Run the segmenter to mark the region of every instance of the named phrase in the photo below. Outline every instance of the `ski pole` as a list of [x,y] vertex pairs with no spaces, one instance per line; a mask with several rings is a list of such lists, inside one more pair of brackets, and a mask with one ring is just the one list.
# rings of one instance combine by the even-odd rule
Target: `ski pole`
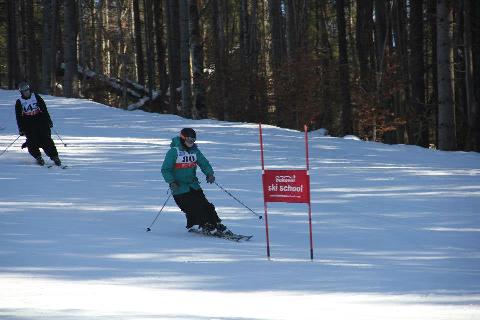
[[20,138],[20,135],[18,135],[18,137],[4,149],[0,155],[0,156],[4,154],[7,150],[8,149]]
[[151,227],[154,225],[160,214],[164,208],[171,196],[171,193],[168,191],[167,190],[168,196],[163,205],[159,211],[157,215],[153,221],[150,225],[151,226],[147,227],[146,232],[147,232],[151,231]]
[[65,144],[64,142],[56,130],[56,129],[53,128],[53,129],[57,136],[64,145],[66,148],[67,146],[66,142]]
[[262,219],[262,216],[256,213],[246,205],[229,192],[216,182],[214,182],[217,186],[234,199],[239,203],[249,210],[252,213],[260,219]]

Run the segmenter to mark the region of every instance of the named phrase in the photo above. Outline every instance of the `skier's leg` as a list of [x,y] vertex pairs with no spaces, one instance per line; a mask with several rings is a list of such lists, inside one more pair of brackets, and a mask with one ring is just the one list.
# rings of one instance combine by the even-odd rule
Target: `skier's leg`
[[58,152],[56,148],[55,144],[52,138],[51,137],[51,131],[48,127],[41,130],[39,130],[40,141],[40,145],[46,154],[48,156],[53,160],[55,161],[55,158],[58,158]]
[[222,224],[220,219],[217,213],[214,205],[207,200],[204,193],[202,189],[200,189],[195,191],[196,201],[198,205],[198,211],[201,217],[202,221],[210,226],[209,227],[215,230],[216,228],[216,232],[227,234],[233,234],[226,226]]
[[199,218],[205,223],[209,223],[215,226],[222,221],[219,218],[214,205],[207,200],[204,194],[202,189],[192,191],[195,197],[195,202],[197,206],[196,210],[198,215],[202,218]]
[[41,157],[41,153],[39,149],[39,141],[38,134],[35,130],[31,130],[26,133],[26,137],[28,142],[27,146],[29,154],[36,159],[37,159]]
[[195,199],[193,195],[191,190],[190,192],[173,196],[174,199],[178,207],[184,212],[186,216],[187,222],[186,228],[190,228],[194,225],[201,225],[202,221],[198,217],[196,213],[195,206]]

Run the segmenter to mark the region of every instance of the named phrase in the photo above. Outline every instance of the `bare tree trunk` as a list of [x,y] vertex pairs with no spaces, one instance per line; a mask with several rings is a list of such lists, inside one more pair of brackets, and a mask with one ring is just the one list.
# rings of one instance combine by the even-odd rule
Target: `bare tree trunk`
[[412,111],[408,113],[409,133],[410,142],[419,146],[428,147],[428,117],[425,106],[425,74],[424,51],[424,42],[423,1],[411,1],[410,26],[410,74]]
[[[394,50],[397,63],[400,68],[397,78],[398,83],[405,84],[409,82],[408,75],[409,75],[408,58],[407,23],[407,17],[406,0],[395,0],[393,7],[393,12],[395,15],[393,28],[394,42],[395,46]],[[396,94],[394,95],[395,115],[402,119],[406,119],[407,115],[407,102],[410,101],[410,89],[408,85],[400,87],[400,90],[396,90]],[[395,143],[405,143],[409,141],[405,125],[396,125],[395,134],[396,132]]]
[[179,0],[180,34],[180,46],[181,68],[181,77],[182,99],[182,115],[188,118],[192,118],[192,110],[191,87],[190,64],[190,53],[189,49],[190,45],[189,36],[189,19],[188,0]]
[[345,5],[344,0],[337,0],[336,4],[337,20],[339,51],[339,62],[340,94],[342,109],[342,134],[345,135],[352,134],[353,132],[352,109],[350,91],[349,71],[348,60],[348,52],[346,34]]
[[295,48],[295,16],[294,12],[295,8],[294,6],[296,2],[293,0],[286,0],[284,6],[284,10],[286,10],[286,42],[287,60],[292,61]]
[[347,47],[348,52],[349,56],[349,63],[350,67],[351,77],[358,77],[357,72],[360,69],[358,63],[355,41],[355,23],[353,18],[355,10],[354,0],[344,0],[345,6],[345,11],[344,9],[345,14]]
[[223,2],[222,0],[212,0],[211,4],[213,9],[212,22],[215,34],[215,43],[214,47],[215,49],[214,58],[216,70],[215,71],[216,75],[215,76],[216,88],[218,91],[218,96],[217,117],[221,120],[229,119],[229,112],[226,106],[227,93],[226,86],[226,49],[225,26],[225,22]]
[[[93,55],[91,65],[96,73],[100,74],[104,74],[104,49],[105,45],[104,22],[104,16],[105,0],[100,0],[95,2],[92,6],[93,13],[92,22],[92,38],[93,42],[90,49],[93,51]],[[107,94],[104,90],[99,90],[92,86],[92,94],[93,100],[101,102],[105,102]]]
[[[116,16],[118,32],[119,38],[117,42],[117,51],[115,55],[118,66],[118,70],[115,76],[122,79],[122,93],[120,105],[126,109],[128,105],[127,96],[127,89],[126,84],[127,80],[128,56],[126,53],[125,37],[126,38],[122,21],[122,15],[124,10],[124,3],[117,3],[116,8]],[[129,4],[125,4],[127,6]]]
[[473,41],[473,39],[480,39],[480,28],[474,28],[476,22],[480,20],[480,3],[477,1],[472,1],[471,4],[472,12],[471,10],[472,17],[471,15],[472,26],[471,30],[472,34],[472,57],[473,79],[473,84],[474,82],[473,91],[475,96],[477,100],[477,120],[475,120],[477,125],[476,130],[476,140],[480,145],[480,112],[479,108],[480,100],[480,45],[479,41]]
[[452,51],[453,55],[452,62],[452,79],[454,79],[452,84],[453,88],[454,103],[457,144],[456,148],[459,150],[465,150],[468,133],[468,111],[466,95],[465,73],[464,38],[464,19],[463,15],[464,9],[464,0],[451,2],[452,10],[452,23],[451,27],[452,37]]
[[95,5],[94,11],[96,23],[96,28],[94,32],[95,41],[94,46],[94,53],[95,51],[94,60],[94,70],[99,73],[103,75],[104,70],[103,61],[103,57],[104,35],[103,10],[104,6],[104,0],[99,0]]
[[53,90],[52,89],[53,84],[52,82],[55,70],[55,66],[51,58],[56,56],[56,41],[55,37],[56,23],[56,0],[43,0],[43,23],[42,46],[42,78],[40,92],[47,94],[52,94]]
[[249,39],[250,35],[248,25],[249,25],[248,0],[242,0],[238,1],[240,16],[239,21],[240,19],[239,25],[240,23],[239,38],[240,64],[243,65],[247,64],[248,54]]
[[248,32],[249,36],[248,41],[248,64],[250,68],[248,83],[248,101],[246,113],[244,119],[246,115],[246,120],[250,122],[258,122],[258,114],[260,110],[259,101],[259,97],[261,94],[258,89],[260,70],[260,52],[258,22],[258,0],[251,0],[251,10],[248,21]]
[[284,25],[282,18],[280,1],[274,0],[269,0],[269,14],[271,38],[271,51],[270,57],[272,68],[275,72],[275,69],[279,68],[283,61],[286,52],[285,47],[285,39],[283,31]]
[[387,45],[387,30],[386,9],[384,0],[375,0],[375,17],[376,15],[375,24],[375,39],[376,57],[377,73],[379,76],[377,78],[377,91],[380,86],[381,79],[381,73],[382,75],[384,71],[385,61],[385,52]]
[[75,0],[64,0],[64,61],[65,65],[64,82],[64,96],[68,97],[72,97],[76,95],[77,54],[77,44],[76,37],[77,39],[76,24],[76,10]]
[[8,42],[8,85],[9,89],[15,88],[18,83],[20,79],[20,71],[18,55],[17,34],[17,0],[7,0],[7,14]]
[[37,50],[37,45],[36,41],[34,23],[35,23],[34,16],[33,0],[25,0],[23,9],[25,10],[25,19],[24,24],[25,28],[24,32],[26,35],[26,47],[27,51],[26,64],[26,73],[28,76],[29,81],[33,88],[37,90],[40,86],[38,76],[38,72],[37,63],[38,59]]
[[456,148],[455,108],[453,94],[452,58],[451,30],[452,14],[452,9],[447,0],[437,0],[437,59],[438,81],[438,107],[439,111],[438,118],[438,139],[439,149],[444,150],[455,150]]
[[54,0],[55,2],[54,10],[53,15],[53,21],[54,19],[52,34],[52,40],[54,51],[52,52],[51,59],[52,69],[51,78],[52,94],[56,93],[58,80],[57,70],[60,66],[60,61],[61,63],[63,55],[63,51],[62,40],[63,38],[61,30],[61,25],[62,26],[60,17],[62,0]]
[[133,0],[134,24],[135,43],[136,51],[137,80],[139,84],[144,85],[145,83],[144,61],[143,50],[142,33],[142,29],[140,17],[140,11],[139,0]]
[[179,96],[177,89],[180,85],[180,44],[179,23],[178,0],[167,0],[167,11],[168,39],[168,57],[169,77],[170,83],[169,87],[170,95],[170,102],[169,109],[171,114],[178,114],[177,107],[179,100]]
[[357,14],[356,37],[356,44],[360,70],[360,82],[363,89],[367,92],[371,92],[371,76],[372,72],[371,68],[372,64],[369,60],[371,56],[370,51],[373,46],[373,4],[372,0],[357,0]]
[[282,118],[282,111],[284,107],[282,104],[281,99],[277,99],[281,89],[278,88],[279,84],[281,71],[280,69],[286,57],[286,41],[284,33],[284,23],[282,13],[282,9],[280,1],[276,0],[269,0],[269,19],[271,39],[270,62],[273,77],[273,87],[276,121],[279,125]]
[[[390,37],[389,34],[389,28],[387,17],[387,8],[384,0],[374,0],[375,10],[375,31],[376,73],[375,81],[376,91],[376,104],[380,107],[378,108],[393,109],[384,100],[382,96],[383,87],[382,84],[384,75],[386,68],[386,63],[385,59],[387,55],[388,45]],[[374,118],[372,122],[373,139],[376,140],[377,124]],[[390,139],[391,134],[384,135],[384,141]]]
[[327,26],[327,18],[326,14],[327,8],[327,4],[324,0],[320,2],[316,2],[316,26],[317,40],[316,49],[321,68],[320,88],[322,88],[320,93],[318,109],[319,116],[316,117],[314,124],[316,128],[325,128],[330,129],[334,127],[335,120],[335,113],[331,103],[332,99],[331,89],[329,89],[330,77],[330,73],[333,57]]
[[436,0],[427,0],[428,33],[430,41],[427,52],[431,53],[428,57],[428,66],[432,71],[426,75],[430,78],[428,78],[426,87],[427,91],[427,106],[430,105],[431,107],[427,109],[429,120],[429,136],[431,141],[433,132],[433,145],[438,146],[438,87],[437,62],[437,31],[436,8]]
[[154,31],[153,22],[153,13],[152,0],[144,0],[144,6],[145,28],[145,36],[147,59],[147,68],[148,84],[149,96],[152,101],[153,94],[153,90],[155,86],[154,74],[155,64],[154,58],[153,29]]
[[197,2],[196,0],[189,0],[190,35],[190,47],[192,60],[193,82],[193,119],[202,119],[207,118],[206,93],[203,70],[204,68],[204,62],[203,49],[199,19],[199,14]]
[[[104,72],[107,76],[111,76],[112,73],[111,68],[112,63],[111,52],[111,46],[112,42],[110,38],[108,33],[107,33],[105,37],[105,40],[103,44],[103,49],[105,53],[104,60],[105,64],[104,65],[105,69]],[[104,0],[104,20],[103,18],[104,26],[104,30],[108,32],[110,29],[110,23],[109,19],[110,13],[110,1],[113,1],[111,0]]]
[[480,118],[479,105],[475,95],[474,88],[475,84],[473,75],[472,32],[472,6],[471,0],[464,0],[464,10],[463,14],[464,18],[464,36],[465,78],[467,110],[467,115],[469,131],[469,147],[473,150],[480,151]]
[[[87,61],[89,61],[88,53],[88,47],[85,26],[88,25],[88,19],[89,15],[85,13],[85,3],[82,1],[78,1],[77,4],[78,26],[79,43],[78,44],[78,65],[83,68],[87,68]],[[85,74],[80,82],[79,80],[78,94],[83,97],[84,88],[83,86],[85,82]]]
[[25,0],[18,0],[19,5],[18,9],[19,17],[17,24],[19,41],[18,40],[19,51],[18,51],[20,70],[22,79],[28,80],[28,74],[29,76],[28,67],[28,52],[27,28],[26,24],[27,16],[26,18]]
[[160,96],[158,100],[160,105],[160,110],[164,111],[165,107],[164,100],[165,95],[168,88],[168,78],[166,68],[166,55],[164,41],[165,34],[164,30],[163,1],[154,1],[154,7],[155,35],[156,41],[157,75],[159,78]]

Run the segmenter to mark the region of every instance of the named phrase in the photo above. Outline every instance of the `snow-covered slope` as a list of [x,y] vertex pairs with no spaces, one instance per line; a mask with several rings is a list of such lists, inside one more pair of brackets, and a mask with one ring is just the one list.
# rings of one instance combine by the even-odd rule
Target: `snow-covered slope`
[[[216,186],[202,184],[208,199],[214,203],[225,224],[235,231],[255,235],[251,242],[237,243],[187,234],[184,217],[171,199],[150,232],[145,232],[167,197],[167,186],[161,177],[160,168],[171,139],[183,126],[196,128],[200,147],[215,169],[218,182],[259,214],[263,214],[258,128],[256,124],[232,123],[209,120],[193,121],[175,116],[123,111],[88,101],[44,96],[56,129],[66,143],[66,148],[54,135],[60,155],[68,169],[39,167],[20,145],[25,140],[21,137],[0,159],[0,319],[11,319],[381,319],[480,319],[480,155],[476,153],[443,152],[402,145],[394,146],[322,136],[314,132],[310,136],[310,164],[315,260],[310,262],[307,208],[301,204],[268,204],[272,260],[266,259],[264,224]],[[269,126],[264,126],[265,159],[267,168],[304,168],[303,133]],[[18,94],[14,91],[0,91],[0,152],[17,137],[13,104]]]

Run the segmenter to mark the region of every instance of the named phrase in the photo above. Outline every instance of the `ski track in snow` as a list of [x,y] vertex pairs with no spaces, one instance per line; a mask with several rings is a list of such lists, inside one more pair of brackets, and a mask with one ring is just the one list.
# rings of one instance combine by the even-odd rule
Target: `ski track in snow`
[[[184,228],[185,220],[173,201],[169,201],[150,232],[145,232],[167,197],[167,186],[161,177],[160,168],[172,138],[183,127],[193,127],[197,130],[199,146],[214,168],[218,183],[263,216],[263,201],[258,132],[257,124],[182,119],[176,116],[119,110],[86,100],[44,96],[56,129],[66,144],[65,148],[53,133],[65,170],[37,166],[25,150],[21,150],[23,136],[0,159],[0,319],[51,319],[55,320],[118,319],[449,319],[480,319],[480,155],[476,153],[435,151],[407,145],[389,145],[323,136],[316,132],[309,133],[314,249],[314,260],[310,262],[307,208],[301,204],[268,204],[272,259],[266,259],[264,224],[216,186],[208,185],[199,169],[198,174],[208,199],[214,203],[224,223],[235,232],[255,235],[249,242],[238,243],[188,234]],[[265,162],[268,169],[304,168],[304,134],[296,131],[264,126]],[[14,107],[18,92],[0,90],[0,152],[17,137]]]

